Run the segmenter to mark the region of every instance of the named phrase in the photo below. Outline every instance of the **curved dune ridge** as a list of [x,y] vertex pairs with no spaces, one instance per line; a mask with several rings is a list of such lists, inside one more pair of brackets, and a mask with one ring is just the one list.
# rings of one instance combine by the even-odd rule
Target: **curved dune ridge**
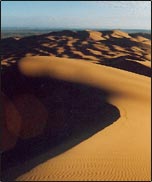
[[150,153],[150,109],[151,105],[150,101],[151,87],[150,89],[151,65],[151,34],[139,33],[130,34],[118,30],[108,31],[95,31],[91,30],[79,31],[64,30],[45,34],[20,38],[21,37],[12,37],[1,40],[1,47],[2,91],[1,95],[3,108],[2,135],[1,150],[3,151],[2,156],[2,179],[5,181],[11,181],[15,180],[20,181],[74,181],[150,181],[151,174],[150,169],[151,160]]
[[[141,63],[149,61],[151,60],[150,54],[151,52],[151,35],[149,34],[135,33],[137,34],[130,34],[118,30],[108,31],[95,31],[91,30],[81,31],[72,31],[66,30],[58,32],[53,32],[46,34],[40,35],[21,38],[7,38],[1,40],[1,52],[2,68],[8,67],[13,64],[18,60],[27,56],[51,56],[64,57],[89,60],[99,64],[103,64],[121,69],[125,69],[126,66],[130,67],[130,62],[131,60],[133,65],[137,65],[136,61],[139,61],[137,71],[134,67],[134,70],[130,70],[129,68],[126,68],[129,71],[135,72],[140,74],[142,73],[147,76],[151,75],[150,74]],[[116,59],[121,60],[118,67]],[[139,71],[143,69],[145,71]],[[122,65],[127,64],[124,66]]]
[[[150,160],[151,162],[150,153],[150,79],[149,77],[126,71],[102,65],[95,64],[82,59],[60,58],[53,56],[28,56],[19,61],[18,68],[21,74],[30,79],[48,77],[46,78],[61,80],[72,84],[75,83],[84,85],[103,90],[108,93],[107,102],[119,109],[120,115],[115,122],[93,134],[93,135],[83,140],[67,150],[61,153],[56,152],[65,147],[64,142],[52,149],[18,165],[5,171],[5,178],[11,178],[15,177],[17,181],[41,181],[39,180],[56,181],[88,180],[99,181],[150,181]],[[102,122],[104,116],[108,119],[110,119],[114,113],[109,110],[105,110],[103,105],[104,115],[98,118],[99,122]],[[90,34],[90,37],[98,41],[99,33],[94,35]],[[115,37],[119,37],[118,33],[111,35]],[[94,107],[96,103],[93,102],[89,104]],[[53,157],[48,157],[54,154],[52,153],[58,153]],[[75,139],[67,141],[73,143]],[[44,111],[41,114],[47,116]],[[70,121],[70,117],[66,119]],[[41,128],[37,127],[39,131]],[[40,104],[36,102],[36,105]],[[80,121],[81,117],[78,118]],[[54,93],[51,92],[50,95]],[[81,116],[83,116],[83,111]]]

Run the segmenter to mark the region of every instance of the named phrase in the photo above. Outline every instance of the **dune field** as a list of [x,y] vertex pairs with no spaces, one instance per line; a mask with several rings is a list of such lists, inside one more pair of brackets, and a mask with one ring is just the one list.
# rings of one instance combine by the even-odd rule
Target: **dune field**
[[1,40],[1,70],[2,74],[1,78],[2,84],[1,95],[3,107],[2,118],[3,116],[2,129],[2,141],[1,145],[2,157],[2,180],[29,181],[151,181],[151,175],[151,106],[151,35],[144,33],[129,34],[118,30],[101,32],[88,30],[84,31],[70,31],[66,30],[41,35],[22,38],[7,38]]

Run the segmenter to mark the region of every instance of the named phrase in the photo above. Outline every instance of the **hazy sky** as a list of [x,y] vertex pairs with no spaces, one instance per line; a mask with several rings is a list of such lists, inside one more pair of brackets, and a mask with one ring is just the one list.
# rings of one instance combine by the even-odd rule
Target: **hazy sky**
[[61,27],[68,28],[119,28],[142,29],[151,29],[151,1],[2,1],[1,4],[2,15],[1,22],[3,28],[7,26],[12,27],[18,26],[16,27],[42,27],[57,28]]

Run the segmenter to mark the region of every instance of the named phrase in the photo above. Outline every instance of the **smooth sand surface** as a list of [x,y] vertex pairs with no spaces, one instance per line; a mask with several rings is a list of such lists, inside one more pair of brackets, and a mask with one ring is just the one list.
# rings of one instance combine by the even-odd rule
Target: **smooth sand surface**
[[[20,176],[18,176],[16,180],[33,181],[46,180],[50,181],[71,180],[84,180],[119,181],[150,181],[150,122],[150,78],[132,73],[104,66],[98,65],[81,60],[41,56],[37,56],[33,57],[28,57],[23,59],[20,63],[20,69],[23,74],[33,77],[47,75],[58,79],[62,79],[67,81],[81,83],[104,89],[110,92],[109,102],[119,108],[121,117],[113,124],[99,132],[70,149],[36,166]],[[31,160],[28,165],[32,164],[32,161],[39,161],[52,152],[51,150]],[[24,168],[24,163],[17,168],[12,169],[7,173],[13,173],[21,167]]]
[[[151,175],[151,141],[150,137],[151,127],[151,82],[150,78],[151,74],[151,54],[150,47],[151,43],[149,34],[130,34],[116,30],[114,31],[104,31],[100,32],[88,30],[86,31],[70,31],[52,32],[44,35],[27,37],[17,40],[10,38],[2,40],[2,99],[4,108],[3,137],[2,149],[5,151],[2,157],[3,178],[6,180],[29,181],[135,181],[150,181]],[[59,137],[58,142],[55,146],[48,142],[45,133],[52,138],[48,140],[54,140]],[[41,134],[41,138],[37,140],[32,140],[32,137],[37,137]],[[68,130],[64,124],[68,125]],[[65,133],[69,135],[65,138]],[[42,152],[37,153],[38,149]],[[45,150],[46,145],[49,147]],[[70,136],[70,132],[74,132]]]

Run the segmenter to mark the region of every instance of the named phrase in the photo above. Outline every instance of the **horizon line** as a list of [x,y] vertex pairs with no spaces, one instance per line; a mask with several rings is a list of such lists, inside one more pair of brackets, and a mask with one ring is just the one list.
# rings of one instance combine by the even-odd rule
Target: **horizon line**
[[90,27],[72,27],[68,28],[64,27],[38,27],[34,26],[36,27],[26,26],[21,27],[17,26],[5,26],[1,27],[1,30],[5,28],[18,28],[19,29],[26,28],[35,29],[33,28],[44,29],[62,29],[66,30],[71,29],[86,29],[84,30],[89,29],[118,29],[133,30],[151,30],[151,28],[127,28],[123,27],[125,28],[113,27],[106,27],[100,28],[94,27],[96,28]]

